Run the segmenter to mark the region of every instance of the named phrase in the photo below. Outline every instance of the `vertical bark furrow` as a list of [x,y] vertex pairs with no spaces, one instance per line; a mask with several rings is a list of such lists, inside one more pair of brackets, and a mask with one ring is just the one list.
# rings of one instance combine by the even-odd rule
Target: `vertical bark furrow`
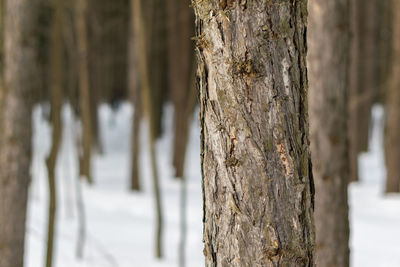
[[278,3],[270,1],[229,1],[222,5],[215,1],[193,1],[197,20],[197,34],[196,41],[199,64],[200,113],[202,157],[203,195],[205,208],[204,221],[204,234],[206,266],[313,266],[314,234],[312,212],[312,186],[308,134],[307,105],[306,42],[304,37],[306,30],[307,1],[282,1]]

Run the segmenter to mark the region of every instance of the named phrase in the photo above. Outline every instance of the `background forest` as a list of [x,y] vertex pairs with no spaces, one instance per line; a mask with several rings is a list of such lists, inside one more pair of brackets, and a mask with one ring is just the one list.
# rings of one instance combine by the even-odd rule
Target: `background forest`
[[[158,0],[0,0],[0,267],[149,266],[205,266],[214,266],[273,266],[309,266],[299,253],[294,256],[296,264],[281,261],[285,254],[286,215],[298,212],[298,219],[289,220],[295,229],[301,228],[304,242],[316,256],[308,256],[317,266],[400,267],[400,68],[400,0],[310,0],[306,1]],[[268,173],[292,179],[291,167],[297,163],[310,188],[288,182],[283,186],[303,192],[293,207],[281,206],[265,211],[260,216],[279,218],[259,227],[264,236],[260,246],[255,237],[260,233],[253,229],[237,230],[234,225],[247,225],[241,216],[247,212],[257,217],[259,213],[244,209],[246,201],[235,190],[249,192],[250,203],[264,203],[260,196],[277,193],[276,199],[297,199],[298,195],[282,193],[281,184],[272,184],[273,191],[262,191],[256,182],[247,188],[239,182],[231,182],[231,177],[257,177],[249,166],[261,167],[258,161],[265,161],[277,171],[263,167]],[[256,130],[266,134],[260,140],[260,157],[242,147],[240,131],[231,131],[235,122],[253,135]],[[245,253],[235,231],[245,232],[249,249]],[[286,148],[285,138],[305,145]],[[218,148],[228,155],[221,167]],[[246,113],[244,124],[234,113]],[[248,51],[261,39],[264,45]],[[239,257],[230,259],[235,250],[237,245]],[[292,112],[288,98],[299,111]],[[259,21],[267,21],[262,27],[255,27]],[[264,255],[259,257],[257,245],[261,247]],[[268,128],[274,118],[274,124],[282,127]],[[248,152],[241,158],[236,150]],[[245,97],[235,91],[244,88]],[[271,87],[262,87],[272,79]],[[263,257],[267,263],[255,263]],[[278,160],[272,156],[279,152]]]

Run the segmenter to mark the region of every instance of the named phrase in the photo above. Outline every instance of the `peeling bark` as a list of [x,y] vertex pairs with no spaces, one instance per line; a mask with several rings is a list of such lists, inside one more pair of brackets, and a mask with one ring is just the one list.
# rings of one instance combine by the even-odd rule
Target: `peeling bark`
[[193,0],[196,17],[198,70],[198,84],[200,96],[201,152],[203,184],[204,218],[204,235],[206,266],[314,266],[313,185],[308,135],[306,49],[307,1],[270,1],[266,0],[252,1],[203,1]]

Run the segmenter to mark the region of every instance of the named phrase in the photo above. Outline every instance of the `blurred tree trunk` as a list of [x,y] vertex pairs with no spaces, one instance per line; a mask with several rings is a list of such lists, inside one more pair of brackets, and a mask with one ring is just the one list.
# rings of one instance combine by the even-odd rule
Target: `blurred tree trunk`
[[379,94],[379,73],[382,66],[381,58],[377,56],[379,53],[379,43],[377,36],[380,30],[379,25],[379,7],[378,9],[379,0],[351,0],[351,20],[350,20],[352,35],[352,39],[350,63],[349,116],[350,158],[350,181],[358,181],[358,153],[367,151],[368,149],[371,115],[371,109]]
[[203,177],[204,231],[206,266],[314,266],[313,184],[309,151],[307,101],[306,41],[307,1],[214,1],[193,1],[197,22],[197,55],[199,59],[199,77],[202,173]]
[[87,29],[87,24],[86,20],[87,16],[87,0],[76,0],[76,14],[75,12],[76,20],[76,27],[78,55],[79,83],[79,90],[80,112],[82,123],[82,154],[80,160],[80,174],[86,178],[90,184],[93,182],[91,174],[91,155],[92,135],[90,99],[90,91],[88,61],[88,52]]
[[176,0],[168,3],[168,31],[169,81],[172,100],[175,109],[174,118],[175,125],[174,140],[174,148],[173,163],[176,173],[176,177],[183,177],[185,156],[191,116],[195,105],[195,100],[196,94],[194,89],[194,45],[191,39],[194,35],[194,16],[193,11],[188,5],[187,0]]
[[46,162],[48,172],[49,194],[48,227],[47,244],[46,267],[51,267],[53,259],[53,249],[55,226],[56,200],[56,191],[55,176],[56,166],[61,139],[62,130],[61,119],[61,113],[63,93],[63,85],[64,79],[63,75],[64,65],[63,54],[64,50],[62,29],[63,25],[63,0],[52,0],[54,11],[52,25],[50,44],[50,92],[52,135],[52,143],[49,155]]
[[349,138],[349,169],[350,181],[355,181],[359,180],[358,169],[358,130],[358,102],[357,104],[359,85],[359,64],[360,58],[359,48],[360,42],[359,21],[360,23],[359,16],[360,11],[359,8],[359,2],[363,0],[350,0],[350,14],[351,42],[350,59],[349,78],[349,120],[348,124],[349,126],[348,130]]
[[[128,52],[129,18],[129,6],[130,0],[88,0],[88,6],[87,18],[88,28],[88,48],[90,85],[91,93],[96,95],[91,97],[92,103],[105,101],[117,103],[123,98],[128,96],[127,92],[128,72]],[[95,128],[95,121],[92,125],[93,132]],[[99,131],[99,141],[101,141],[100,137],[101,133]],[[92,111],[96,110],[92,106]],[[94,144],[98,141],[93,140]]]
[[168,75],[167,68],[168,60],[167,46],[166,9],[167,1],[163,0],[145,0],[142,5],[151,5],[150,9],[151,15],[146,18],[146,22],[153,20],[149,27],[145,27],[150,33],[150,39],[148,40],[149,48],[149,60],[148,58],[149,66],[149,81],[151,93],[151,97],[152,121],[149,123],[153,124],[152,128],[153,134],[156,138],[160,137],[162,133],[162,125],[163,105],[166,93],[168,90]]
[[318,267],[349,267],[349,230],[347,194],[347,188],[349,176],[348,143],[348,131],[347,127],[348,119],[348,99],[347,95],[348,87],[349,37],[349,9],[349,0],[337,0],[328,2],[324,0],[309,0],[308,41],[308,74],[310,87],[309,92],[309,103],[311,148],[315,186],[316,263]]
[[0,267],[22,267],[24,258],[25,223],[26,217],[27,193],[30,180],[31,138],[31,125],[32,105],[37,87],[37,82],[39,75],[37,71],[36,44],[36,38],[37,6],[37,2],[32,0],[0,0],[1,28],[1,48],[0,109],[0,230]]
[[132,144],[131,183],[131,190],[141,190],[139,173],[139,169],[140,141],[140,125],[142,114],[141,110],[142,106],[141,103],[142,99],[141,97],[139,76],[138,59],[137,50],[138,42],[138,38],[135,34],[134,25],[135,21],[134,17],[135,11],[134,13],[133,6],[134,4],[132,0],[131,7],[130,25],[129,46],[129,60],[128,65],[129,77],[128,75],[129,80],[128,84],[131,101],[134,107],[133,123],[132,136]]
[[395,192],[399,192],[400,188],[400,1],[393,1],[393,41],[392,64],[392,69],[390,78],[390,82],[387,93],[387,99],[386,104],[387,104],[386,127],[385,138],[386,166],[387,170],[386,193]]
[[358,95],[356,101],[358,104],[357,110],[358,114],[357,118],[358,126],[358,152],[364,152],[368,150],[371,115],[371,109],[377,94],[377,75],[376,66],[380,66],[380,62],[376,62],[377,46],[378,42],[376,38],[377,27],[378,23],[377,0],[362,0],[358,2],[359,13],[358,22],[360,38],[359,49],[359,74]]
[[390,77],[392,50],[392,33],[393,23],[392,0],[387,0],[385,1],[378,1],[378,7],[379,23],[377,33],[377,37],[378,53],[376,53],[376,61],[377,63],[376,70],[378,74],[378,92],[376,96],[376,102],[384,103],[387,89],[389,85]]
[[155,109],[151,106],[154,105],[152,94],[155,92],[151,90],[150,83],[148,55],[146,42],[147,40],[145,32],[143,14],[149,10],[145,9],[142,9],[142,0],[132,0],[132,4],[135,36],[137,36],[137,44],[138,66],[140,71],[141,93],[144,101],[144,109],[149,119],[150,129],[149,128],[150,151],[151,163],[153,182],[153,188],[155,196],[156,216],[156,257],[161,259],[163,255],[162,248],[162,242],[163,220],[160,189],[157,166],[155,141],[157,132],[155,129],[156,125],[153,121],[155,120]]

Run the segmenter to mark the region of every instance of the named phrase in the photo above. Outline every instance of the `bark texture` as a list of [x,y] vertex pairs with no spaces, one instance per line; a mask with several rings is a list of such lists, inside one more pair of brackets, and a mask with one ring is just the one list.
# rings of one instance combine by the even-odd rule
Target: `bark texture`
[[386,192],[399,192],[400,188],[400,109],[400,1],[393,1],[393,45],[392,68],[392,73],[390,79],[390,85],[387,94],[387,111],[385,139],[386,165],[387,171]]
[[315,186],[316,263],[317,267],[349,267],[349,229],[347,195],[347,189],[349,174],[347,116],[348,112],[348,69],[349,49],[348,0],[336,0],[332,1],[318,0],[309,0],[308,47],[309,101],[311,148]]
[[197,30],[198,82],[200,97],[201,148],[204,210],[204,234],[206,266],[314,266],[313,183],[311,169],[308,134],[306,52],[307,1],[270,1],[266,0],[252,1],[195,1],[193,3],[195,9]]
[[1,92],[0,129],[0,267],[23,267],[24,245],[27,193],[30,177],[29,171],[31,151],[31,112],[33,93],[36,87],[36,43],[34,32],[36,17],[36,1],[30,0],[3,0],[0,12],[5,15],[1,22],[3,31],[1,34],[4,41],[2,54],[3,60]]

